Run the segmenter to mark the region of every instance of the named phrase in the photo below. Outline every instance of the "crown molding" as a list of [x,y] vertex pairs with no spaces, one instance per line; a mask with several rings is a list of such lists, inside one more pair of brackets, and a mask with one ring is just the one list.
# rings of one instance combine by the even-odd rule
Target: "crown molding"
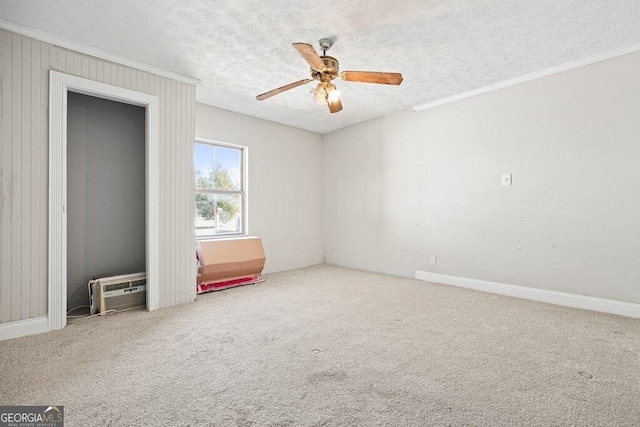
[[414,112],[421,111],[461,100],[527,82],[571,70],[631,53],[640,51],[640,42],[593,55],[539,71],[473,90],[456,95],[413,107]]
[[7,21],[0,18],[0,30],[4,30],[35,39],[47,43],[112,62],[184,83],[196,86],[200,83],[199,79],[187,76],[135,60],[114,54],[63,38]]

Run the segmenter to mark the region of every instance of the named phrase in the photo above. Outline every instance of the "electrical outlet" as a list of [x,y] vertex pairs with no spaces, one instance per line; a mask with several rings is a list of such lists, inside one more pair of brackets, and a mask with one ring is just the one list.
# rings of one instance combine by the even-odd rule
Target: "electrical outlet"
[[429,261],[431,265],[435,265],[437,261],[437,259],[436,255],[431,255]]
[[503,175],[502,173],[502,186],[511,186],[512,184],[512,174],[508,173],[504,173]]

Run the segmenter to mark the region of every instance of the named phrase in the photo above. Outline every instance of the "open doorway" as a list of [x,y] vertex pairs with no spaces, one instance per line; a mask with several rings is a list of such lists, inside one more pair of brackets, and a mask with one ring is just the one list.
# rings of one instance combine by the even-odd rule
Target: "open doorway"
[[142,107],[144,111],[144,178],[145,184],[144,223],[146,286],[146,307],[149,311],[158,309],[160,304],[159,263],[160,254],[159,249],[160,230],[159,221],[160,212],[159,205],[160,192],[159,185],[160,160],[159,151],[160,142],[159,133],[159,97],[55,71],[50,71],[49,122],[49,234],[48,315],[49,330],[63,329],[67,323],[67,306],[68,210],[67,155],[68,141],[67,128],[68,98],[71,93],[83,94],[130,105]]
[[[145,221],[145,108],[82,94],[69,92],[67,102],[67,307],[75,316],[89,314],[89,302],[88,282],[93,279],[146,272]],[[131,304],[137,305],[146,303],[141,294],[130,294]]]

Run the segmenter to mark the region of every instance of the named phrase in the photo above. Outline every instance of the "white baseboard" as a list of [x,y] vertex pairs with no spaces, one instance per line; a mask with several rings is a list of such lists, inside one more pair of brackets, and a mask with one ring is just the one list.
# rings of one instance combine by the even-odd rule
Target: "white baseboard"
[[46,316],[0,324],[0,341],[30,335],[47,332],[49,332],[49,324],[47,316]]
[[486,281],[418,270],[415,274],[415,279],[482,291],[497,294],[543,302],[558,305],[595,311],[608,313],[636,318],[640,318],[640,304],[608,299],[592,297],[568,293]]

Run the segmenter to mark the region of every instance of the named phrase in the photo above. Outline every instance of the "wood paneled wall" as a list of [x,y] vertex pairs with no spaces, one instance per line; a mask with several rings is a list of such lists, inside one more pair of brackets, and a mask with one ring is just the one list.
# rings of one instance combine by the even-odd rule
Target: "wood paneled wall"
[[6,31],[0,30],[0,278],[0,324],[47,315],[48,177],[48,125],[49,69],[157,96],[160,100],[160,168],[161,172],[160,219],[160,307],[166,307],[195,300],[195,277],[193,223],[194,210],[193,191],[193,163],[192,146],[195,136],[195,86],[86,55]]

